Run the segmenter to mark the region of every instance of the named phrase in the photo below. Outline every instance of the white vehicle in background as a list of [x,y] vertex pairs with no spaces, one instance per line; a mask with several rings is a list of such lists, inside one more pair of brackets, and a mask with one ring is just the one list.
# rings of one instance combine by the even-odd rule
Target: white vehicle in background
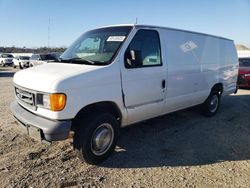
[[93,164],[103,162],[114,150],[119,136],[120,128],[142,121],[193,106],[200,105],[203,114],[210,117],[215,115],[219,109],[221,96],[237,92],[238,61],[234,41],[224,38],[195,32],[155,26],[139,25],[121,25],[119,26],[110,26],[96,29],[86,32],[73,43],[60,57],[60,63],[50,63],[17,72],[14,76],[13,81],[17,100],[11,103],[11,111],[31,137],[51,142],[68,138],[70,131],[74,132],[73,145],[80,159]]
[[31,67],[44,64],[51,62],[54,62],[58,60],[56,57],[48,53],[46,54],[33,54],[30,58],[29,66]]
[[19,67],[21,69],[29,67],[29,58],[31,57],[27,56],[16,56],[15,58],[14,56],[13,62],[13,66],[14,68]]
[[13,62],[13,58],[14,58],[12,54],[7,53],[4,53],[0,54],[0,65],[3,66],[12,66]]
[[238,50],[237,53],[238,53],[238,57],[241,58],[249,58],[250,56],[250,50]]

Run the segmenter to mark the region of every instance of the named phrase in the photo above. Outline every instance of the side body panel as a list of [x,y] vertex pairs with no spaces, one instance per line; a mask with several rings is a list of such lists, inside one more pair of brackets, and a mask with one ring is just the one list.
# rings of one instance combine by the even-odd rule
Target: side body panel
[[[174,111],[188,107],[201,103],[205,97],[204,93],[208,93],[209,88],[204,84],[204,79],[201,72],[201,63],[200,59],[204,45],[204,37],[196,34],[192,34],[187,32],[165,29],[161,32],[164,37],[166,50],[166,63],[168,68],[167,77],[167,85],[166,102],[164,110],[164,113],[166,113]],[[198,87],[203,86],[202,90]]]
[[237,87],[237,81],[239,65],[236,49],[234,44],[233,41],[225,40],[221,40],[220,43],[220,60],[219,79],[221,83],[222,81],[223,85],[223,95],[227,95],[235,92]]
[[215,84],[220,83],[223,85],[223,94],[233,93],[236,88],[237,74],[238,68],[235,48],[234,47],[233,41],[223,39],[216,37],[194,33],[176,30],[167,29],[163,29],[161,33],[164,37],[166,49],[165,53],[168,73],[167,74],[167,89],[166,104],[164,109],[164,113],[170,112],[189,107],[203,103],[209,95],[212,88]]

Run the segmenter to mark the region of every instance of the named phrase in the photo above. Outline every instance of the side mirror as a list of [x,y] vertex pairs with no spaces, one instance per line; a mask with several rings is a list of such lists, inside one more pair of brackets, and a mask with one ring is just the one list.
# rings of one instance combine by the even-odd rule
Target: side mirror
[[127,68],[131,68],[140,67],[142,64],[142,60],[141,51],[137,50],[127,50],[125,54],[125,63],[126,61],[125,66]]

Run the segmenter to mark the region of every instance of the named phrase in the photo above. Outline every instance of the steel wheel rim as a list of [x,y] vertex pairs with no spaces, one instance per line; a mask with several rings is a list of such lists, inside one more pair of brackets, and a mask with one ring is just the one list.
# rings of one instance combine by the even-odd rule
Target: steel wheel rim
[[94,154],[98,156],[105,154],[110,148],[113,142],[114,138],[114,131],[112,125],[108,123],[103,123],[105,124],[102,124],[96,128],[92,136],[91,143],[91,150],[93,153]]
[[217,110],[218,106],[218,104],[219,100],[217,95],[213,95],[213,96],[210,102],[210,107],[209,107],[211,112],[213,113]]

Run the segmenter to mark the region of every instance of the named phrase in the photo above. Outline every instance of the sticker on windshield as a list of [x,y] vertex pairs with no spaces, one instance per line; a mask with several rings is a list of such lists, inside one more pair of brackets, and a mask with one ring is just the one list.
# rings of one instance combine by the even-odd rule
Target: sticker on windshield
[[125,38],[125,36],[111,36],[106,40],[109,42],[122,42]]

